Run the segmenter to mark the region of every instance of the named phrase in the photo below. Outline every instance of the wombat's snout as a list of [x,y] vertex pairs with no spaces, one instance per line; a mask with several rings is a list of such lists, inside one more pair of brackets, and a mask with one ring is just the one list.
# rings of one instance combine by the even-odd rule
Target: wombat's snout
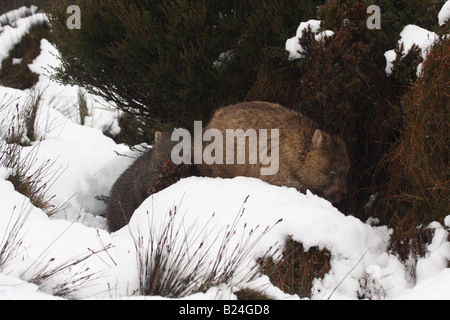
[[346,190],[340,190],[329,194],[325,193],[324,196],[326,199],[333,203],[339,203],[344,199],[346,194]]

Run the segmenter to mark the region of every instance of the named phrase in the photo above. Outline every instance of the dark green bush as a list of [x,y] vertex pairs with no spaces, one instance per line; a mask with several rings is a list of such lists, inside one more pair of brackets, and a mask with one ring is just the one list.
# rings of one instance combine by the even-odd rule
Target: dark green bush
[[[284,42],[301,19],[307,19],[316,14],[316,6],[323,1],[312,0],[300,2],[292,0],[279,1],[275,3],[255,0],[239,1],[184,1],[180,0],[166,1],[109,0],[101,1],[55,1],[47,8],[53,30],[53,41],[61,54],[63,63],[55,77],[63,83],[81,85],[115,103],[119,108],[132,114],[142,116],[156,122],[191,128],[194,120],[207,120],[212,112],[219,106],[242,100],[255,80],[259,66],[274,55],[285,55]],[[68,4],[78,4],[81,9],[82,25],[81,30],[69,30],[66,26],[67,15],[66,11]]]
[[447,0],[394,0],[365,0],[365,5],[377,5],[380,7],[382,14],[382,28],[389,36],[392,39],[398,38],[399,34],[406,25],[413,24],[434,32],[439,32],[440,28],[438,24],[437,14]]

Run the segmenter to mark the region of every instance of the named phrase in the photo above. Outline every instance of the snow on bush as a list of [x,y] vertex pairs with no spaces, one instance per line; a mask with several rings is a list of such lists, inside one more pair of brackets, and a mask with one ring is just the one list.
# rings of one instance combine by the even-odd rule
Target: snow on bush
[[[418,46],[421,50],[422,58],[425,60],[428,53],[433,44],[439,39],[438,35],[435,33],[422,28],[415,25],[407,25],[400,34],[401,39],[398,42],[400,47],[403,43],[404,49],[403,57],[407,54],[414,44]],[[394,50],[390,50],[385,53],[386,61],[386,75],[391,76],[393,68],[393,63],[397,56]],[[423,63],[420,63],[417,68],[417,75],[419,75],[421,71]]]
[[321,25],[321,20],[310,20],[309,21],[300,23],[296,33],[296,36],[287,40],[285,48],[289,53],[289,60],[293,60],[303,58],[305,52],[304,48],[300,45],[299,40],[303,35],[304,32],[308,31],[308,28],[310,28],[312,33],[315,35],[315,40],[320,42],[326,37],[330,37],[334,35],[334,32],[330,30],[326,30],[319,32]]
[[447,23],[450,19],[450,1],[446,1],[446,2],[441,9],[438,15],[439,25],[442,26]]

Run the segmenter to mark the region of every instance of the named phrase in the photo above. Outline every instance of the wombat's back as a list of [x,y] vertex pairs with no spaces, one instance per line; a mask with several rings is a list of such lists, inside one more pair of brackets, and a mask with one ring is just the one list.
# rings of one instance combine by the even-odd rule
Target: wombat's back
[[171,134],[167,132],[162,133],[158,132],[155,137],[155,143],[152,149],[148,151],[140,157],[126,170],[122,174],[116,181],[111,189],[106,213],[107,227],[110,232],[116,231],[126,225],[134,212],[148,196],[163,189],[174,182],[182,176],[187,176],[189,171],[183,166],[175,166],[171,161],[171,152],[175,143],[170,140]]
[[[242,164],[226,164],[225,151],[223,164],[216,164],[208,165],[204,163],[198,166],[198,173],[205,176],[231,178],[237,176],[247,176],[259,178],[274,185],[294,187],[303,193],[307,189],[334,202],[340,202],[346,192],[347,176],[349,168],[349,161],[345,144],[340,138],[318,129],[318,125],[305,116],[299,113],[277,104],[265,102],[244,102],[219,109],[213,116],[206,129],[218,129],[226,136],[227,129],[241,129],[245,131],[253,128],[257,133],[261,129],[267,129],[269,140],[272,129],[279,129],[279,144],[274,146],[268,142],[268,149],[278,148],[279,154],[279,164],[278,173],[271,175],[261,175],[261,168],[268,166],[260,162],[253,164],[246,163]],[[246,161],[250,158],[250,151],[247,147]],[[235,150],[239,147],[235,139]],[[224,151],[226,146],[224,141]]]

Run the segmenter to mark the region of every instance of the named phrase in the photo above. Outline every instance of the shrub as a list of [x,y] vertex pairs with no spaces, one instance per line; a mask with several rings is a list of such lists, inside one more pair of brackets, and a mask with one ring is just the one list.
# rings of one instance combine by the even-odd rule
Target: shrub
[[395,250],[406,260],[411,253],[416,256],[424,253],[423,244],[432,239],[425,228],[431,221],[438,221],[442,223],[448,212],[448,205],[450,185],[449,156],[449,127],[450,57],[448,53],[450,49],[450,40],[445,38],[434,45],[423,66],[422,74],[412,86],[401,103],[401,110],[404,115],[402,121],[399,139],[392,147],[381,164],[388,174],[382,187],[373,211],[378,214],[383,222],[395,230],[392,243]]
[[[390,6],[382,6],[381,29],[368,30],[366,23],[368,16],[365,2],[329,0],[319,8],[318,17],[322,22],[321,29],[334,31],[335,35],[318,42],[311,31],[306,31],[299,42],[306,51],[304,58],[290,62],[286,61],[281,62],[278,69],[270,65],[260,69],[257,80],[247,96],[249,100],[257,99],[277,102],[302,112],[316,121],[326,130],[341,135],[347,143],[352,164],[349,176],[347,201],[339,206],[342,212],[354,214],[363,219],[367,218],[362,208],[386,176],[386,172],[376,169],[378,164],[398,135],[398,128],[402,114],[395,106],[399,104],[402,96],[416,76],[414,71],[419,63],[419,51],[415,48],[407,53],[407,58],[396,60],[394,76],[388,78],[385,73],[386,60],[383,54],[397,44],[399,28],[392,30],[388,28],[396,11]],[[426,16],[437,15],[437,10],[427,8]],[[399,46],[398,53],[404,51]]]
[[368,1],[363,1],[368,5],[377,5],[381,8],[382,14],[382,29],[388,34],[390,39],[395,40],[404,27],[409,24],[414,24],[431,31],[437,32],[441,29],[438,24],[437,14],[447,0],[414,0],[402,1],[380,0],[370,0]]
[[144,141],[150,143],[154,143],[155,131],[170,131],[171,126],[166,124],[157,124],[146,117],[133,115],[129,113],[123,113],[118,117],[118,122],[120,129],[120,133],[116,136],[112,138],[118,143],[124,143],[132,147]]
[[121,110],[150,119],[158,123],[165,123],[190,129],[194,120],[207,120],[214,109],[225,104],[242,100],[254,81],[258,66],[273,55],[273,51],[283,51],[284,42],[297,19],[311,15],[320,1],[311,0],[302,2],[287,0],[272,3],[254,0],[226,2],[220,1],[132,1],[116,0],[96,1],[71,1],[79,5],[82,13],[82,30],[68,30],[66,25],[68,1],[55,1],[47,7],[53,31],[53,41],[61,54],[62,66],[56,73],[56,78],[63,83],[81,85],[115,103]]

